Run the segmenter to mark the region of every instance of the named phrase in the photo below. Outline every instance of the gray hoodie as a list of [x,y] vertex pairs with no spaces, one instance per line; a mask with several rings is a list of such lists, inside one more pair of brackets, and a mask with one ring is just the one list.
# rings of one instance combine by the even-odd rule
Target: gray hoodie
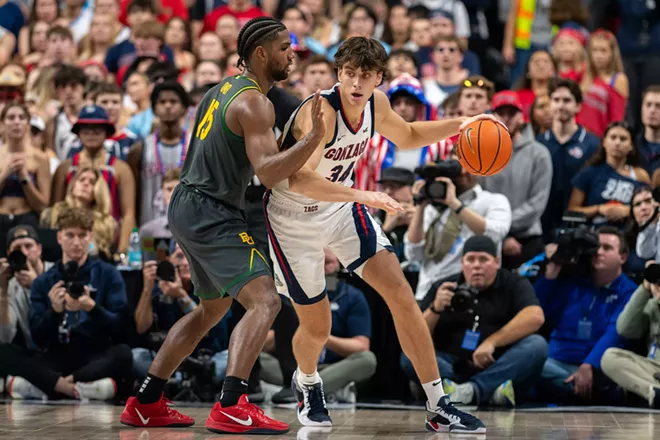
[[544,145],[536,141],[531,126],[527,125],[521,132],[518,140],[514,143],[512,157],[510,163],[497,175],[480,178],[480,184],[487,191],[504,194],[509,200],[512,211],[512,221],[509,236],[521,238],[542,235],[542,228],[540,219],[545,209],[549,197],[552,179],[552,160],[549,152]]

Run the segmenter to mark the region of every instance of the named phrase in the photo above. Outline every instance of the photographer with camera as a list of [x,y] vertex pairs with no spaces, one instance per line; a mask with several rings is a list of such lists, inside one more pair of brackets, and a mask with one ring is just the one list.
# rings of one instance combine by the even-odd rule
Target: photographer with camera
[[[624,307],[637,287],[622,271],[628,252],[627,243],[618,228],[610,226],[602,226],[597,233],[590,233],[598,242],[598,247],[591,249],[591,239],[587,237],[577,238],[584,232],[574,233],[576,239],[564,240],[565,232],[558,237],[559,244],[549,244],[546,248],[547,263],[544,275],[537,280],[534,287],[552,332],[549,339],[549,356],[544,366],[542,376],[538,384],[539,395],[546,401],[557,403],[583,403],[589,401],[603,402],[617,398],[610,393],[614,388],[613,383],[601,372],[601,359],[607,348],[624,346],[626,340],[617,334],[616,321]],[[566,269],[574,269],[580,262],[566,256],[581,255],[579,259],[587,260],[590,273],[572,270],[565,274]],[[589,243],[589,249],[583,249]]]
[[646,199],[645,205],[651,204],[652,209],[645,209],[639,216],[639,232],[637,236],[636,250],[639,257],[643,259],[654,259],[660,262],[660,222],[658,222],[658,216],[660,204],[660,189],[657,188],[653,191],[651,200]]
[[[521,276],[505,269],[501,269],[496,244],[487,236],[473,236],[466,241],[462,253],[462,272],[458,275],[434,282],[420,305],[433,337],[438,365],[443,379],[443,389],[450,395],[452,402],[467,404],[490,402],[497,405],[516,406],[515,388],[518,392],[519,401],[539,376],[547,355],[547,344],[541,336],[535,334],[544,323],[544,315],[530,282]],[[416,376],[409,360],[402,353],[401,364],[403,369],[412,380]]]
[[478,183],[477,178],[463,169],[452,152],[450,160],[426,166],[415,171],[424,178],[415,182],[412,190],[416,208],[404,239],[404,250],[407,260],[422,263],[415,297],[420,300],[424,297],[435,280],[447,278],[461,272],[461,256],[465,241],[473,235],[487,235],[498,245],[506,236],[511,226],[512,217],[510,204],[505,196],[485,191]]
[[[198,307],[193,295],[194,289],[192,282],[189,264],[181,248],[175,241],[171,241],[168,259],[160,262],[148,261],[143,266],[143,289],[134,315],[137,334],[146,336],[143,347],[133,348],[133,373],[140,380],[145,378],[157,351],[164,341],[170,328],[182,317]],[[226,372],[228,340],[228,315],[210,331],[208,337],[202,341],[191,358],[199,358],[202,352],[215,367],[212,375],[217,383],[223,380]],[[182,365],[183,370],[188,364],[187,359]]]
[[117,342],[122,330],[122,316],[126,309],[127,301],[124,283],[119,273],[113,266],[89,257],[89,245],[92,239],[93,214],[87,210],[79,208],[64,208],[58,218],[58,242],[62,249],[62,259],[51,268],[33,281],[31,290],[29,320],[32,337],[35,345],[42,350],[36,353],[14,350],[0,354],[5,373],[16,376],[10,384],[10,393],[25,398],[57,397],[62,394],[70,397],[106,400],[115,396],[118,382],[130,374],[132,362],[130,347]]
[[660,353],[658,349],[660,342],[660,266],[654,261],[649,261],[645,273],[645,278],[643,285],[639,286],[617,319],[616,328],[620,336],[629,339],[641,339],[647,342],[647,356],[641,356],[631,351],[618,348],[609,348],[604,354],[601,361],[602,370],[611,379],[626,390],[636,394],[646,400],[651,408],[660,409]]

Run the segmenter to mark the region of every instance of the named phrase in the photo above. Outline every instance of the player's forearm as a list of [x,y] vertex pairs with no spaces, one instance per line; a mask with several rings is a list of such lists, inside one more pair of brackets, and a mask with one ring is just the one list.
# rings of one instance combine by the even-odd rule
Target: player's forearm
[[331,182],[323,177],[315,171],[310,171],[305,169],[298,172],[289,178],[289,187],[292,191],[314,200],[330,202],[340,202],[344,203],[358,201],[360,191],[338,183]]
[[435,143],[453,136],[459,132],[459,128],[466,118],[456,118],[434,121],[417,121],[410,124],[410,140],[403,145],[396,146],[403,149],[409,149],[420,148]]
[[269,188],[284,180],[289,178],[301,168],[308,160],[324,138],[313,131],[301,139],[289,149],[270,156],[264,159],[255,172],[262,184]]

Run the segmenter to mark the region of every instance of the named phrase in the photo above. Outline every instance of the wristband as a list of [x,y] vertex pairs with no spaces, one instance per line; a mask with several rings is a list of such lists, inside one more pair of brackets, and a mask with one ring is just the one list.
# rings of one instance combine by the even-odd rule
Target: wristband
[[465,205],[462,201],[461,204],[455,211],[454,211],[456,215],[460,215],[460,214],[465,207]]
[[432,303],[429,308],[429,310],[435,314],[440,315],[442,312],[435,309],[434,305]]

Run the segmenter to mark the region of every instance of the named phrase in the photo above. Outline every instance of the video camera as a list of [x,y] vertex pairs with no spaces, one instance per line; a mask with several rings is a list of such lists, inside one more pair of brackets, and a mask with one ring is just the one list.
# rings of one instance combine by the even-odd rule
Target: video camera
[[660,264],[654,263],[646,267],[644,273],[644,280],[652,284],[660,285]]
[[425,180],[425,184],[419,195],[414,196],[414,202],[416,205],[425,200],[430,202],[435,203],[446,198],[447,192],[447,183],[434,180],[439,177],[453,178],[461,176],[462,171],[462,167],[457,160],[448,160],[422,166],[415,169],[415,173]]
[[75,261],[70,261],[64,265],[63,280],[65,284],[65,288],[68,293],[73,299],[77,299],[84,295],[84,286],[79,276],[79,264]]
[[586,224],[587,220],[585,215],[579,212],[567,211],[562,218],[563,225],[555,231],[555,242],[557,245],[557,250],[549,261],[564,266],[569,265],[586,264],[591,262],[587,259],[594,255],[598,251],[600,244],[598,234]]
[[462,313],[467,311],[473,303],[479,292],[479,290],[466,284],[461,284],[456,287],[454,292],[454,296],[452,297],[450,305],[453,310],[458,313]]

